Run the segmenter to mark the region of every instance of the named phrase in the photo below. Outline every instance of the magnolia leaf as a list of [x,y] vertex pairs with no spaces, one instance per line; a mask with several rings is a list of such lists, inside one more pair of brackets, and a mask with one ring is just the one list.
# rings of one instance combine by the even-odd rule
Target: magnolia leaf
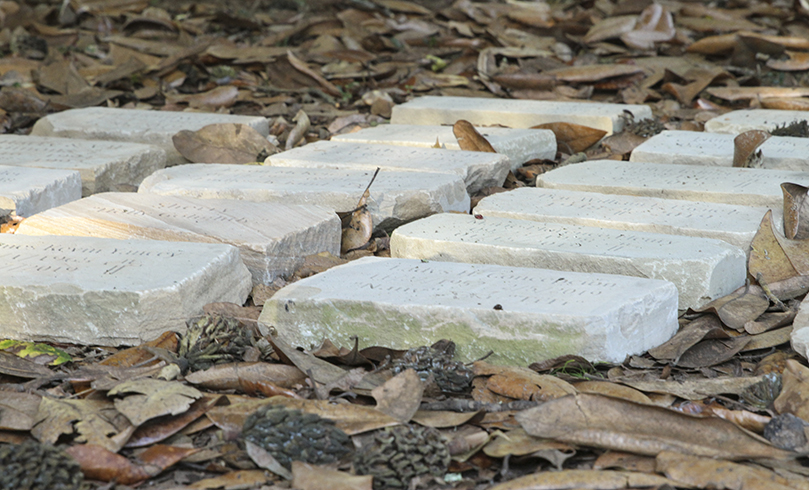
[[753,168],[760,167],[762,158],[761,151],[756,151],[762,143],[766,141],[771,135],[766,131],[760,130],[750,130],[742,133],[734,138],[734,148],[733,167],[748,168]]
[[809,200],[807,200],[807,192],[809,188],[802,185],[791,183],[782,183],[781,186],[784,198],[783,211],[785,236],[789,239],[796,239],[800,240],[809,238]]
[[781,246],[777,237],[777,232],[772,221],[772,211],[768,210],[761,222],[759,230],[752,240],[748,263],[748,270],[750,275],[755,278],[760,274],[767,284],[787,280],[800,275]]
[[467,151],[487,152],[496,153],[496,151],[485,137],[480,134],[469,121],[463,120],[458,120],[453,126],[453,132],[461,149]]
[[573,154],[583,151],[599,141],[608,133],[599,129],[589,127],[571,123],[559,122],[554,123],[547,123],[534,126],[530,129],[544,129],[551,130],[554,134],[556,138],[559,150],[569,154]]
[[197,131],[183,130],[175,134],[172,138],[174,146],[181,155],[193,163],[212,163],[241,164],[255,162],[277,152],[279,150],[256,130],[248,125],[235,123],[219,123],[206,126]]
[[363,247],[370,241],[373,230],[373,221],[371,213],[367,208],[367,201],[370,196],[369,190],[380,170],[378,166],[372,178],[359,201],[355,210],[343,220],[341,244],[341,254],[345,254],[349,252]]

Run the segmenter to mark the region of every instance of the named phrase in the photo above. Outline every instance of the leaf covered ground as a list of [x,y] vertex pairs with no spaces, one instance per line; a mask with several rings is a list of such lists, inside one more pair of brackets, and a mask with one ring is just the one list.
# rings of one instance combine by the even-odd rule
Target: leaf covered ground
[[[33,488],[69,488],[79,464],[88,488],[380,488],[547,489],[694,488],[771,489],[808,487],[806,422],[809,418],[809,369],[805,358],[790,349],[790,332],[809,320],[796,314],[809,287],[806,188],[787,185],[786,237],[765,216],[752,248],[749,286],[681,318],[681,331],[669,342],[617,365],[595,364],[573,356],[536,362],[526,367],[502,367],[481,360],[467,366],[454,361],[449,340],[403,352],[385,348],[324,345],[308,353],[258,333],[256,322],[262,304],[284,281],[255,289],[247,305],[211,304],[182,337],[169,331],[152,343],[128,348],[0,342],[0,455],[7,478],[0,488],[26,488],[19,478],[46,467],[66,470]],[[538,174],[562,165],[595,158],[625,159],[637,144],[664,129],[700,131],[707,120],[735,108],[809,109],[809,4],[785,1],[654,2],[643,0],[552,1],[256,0],[177,2],[134,0],[70,0],[46,2],[0,2],[0,130],[25,135],[41,116],[70,108],[100,105],[173,111],[192,110],[272,117],[272,142],[250,140],[231,127],[175,136],[175,144],[190,160],[254,162],[273,152],[387,121],[393,106],[420,94],[552,100],[587,100],[651,105],[656,117],[603,140],[603,131],[567,124],[551,124],[560,150],[554,160],[526,162],[502,187],[485,189],[475,198],[531,184]],[[344,241],[345,257],[311,256],[290,282],[365,254],[387,255],[386,236],[371,237],[360,209],[343,222],[363,232]],[[750,166],[765,135],[751,134],[737,145],[736,165]],[[479,151],[489,149],[462,121],[455,129]],[[791,136],[807,136],[806,123],[783,129]],[[59,453],[33,443],[55,444]]]

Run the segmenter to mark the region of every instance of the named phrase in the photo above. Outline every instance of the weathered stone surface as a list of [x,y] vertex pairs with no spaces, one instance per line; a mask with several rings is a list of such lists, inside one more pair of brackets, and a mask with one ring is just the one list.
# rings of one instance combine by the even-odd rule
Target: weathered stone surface
[[201,199],[133,193],[102,193],[43,212],[23,221],[16,233],[26,235],[54,235],[87,236],[120,239],[143,239],[188,242],[225,243],[238,247],[242,259],[252,275],[254,284],[261,283],[268,284],[278,277],[290,274],[301,265],[306,255],[328,252],[338,256],[340,252],[341,229],[339,217],[331,210],[313,205],[292,205],[232,200]]
[[[665,131],[640,144],[631,154],[630,161],[653,163],[662,163],[732,167],[733,161],[735,135],[729,134],[686,131]],[[762,153],[762,159],[758,168],[803,171],[809,171],[809,138],[779,137],[771,137],[758,148]]]
[[31,168],[0,165],[0,209],[14,210],[18,216],[27,217],[50,208],[58,206],[81,198],[82,184],[80,175],[78,171],[43,168]]
[[397,124],[438,125],[453,124],[461,118],[475,125],[501,125],[514,128],[528,128],[536,125],[553,122],[568,122],[604,130],[608,133],[618,132],[623,128],[625,111],[631,112],[636,120],[652,117],[651,109],[644,105],[609,104],[601,103],[546,101],[491,98],[424,96],[393,107],[390,123]]
[[458,176],[463,179],[470,194],[486,187],[502,185],[511,167],[508,157],[495,153],[460,151],[450,151],[437,149],[325,141],[321,141],[269,156],[264,164],[276,167],[320,168],[374,170],[378,167],[391,171],[403,171],[445,173]]
[[591,161],[565,166],[538,176],[536,186],[540,187],[612,194],[630,195],[753,206],[765,206],[774,209],[783,207],[780,183],[791,182],[804,185],[809,184],[809,172],[741,168],[707,167],[690,165],[658,164],[604,160],[600,161]]
[[737,134],[749,130],[757,129],[770,131],[777,126],[782,126],[797,121],[806,120],[809,116],[803,111],[790,111],[767,109],[756,109],[754,110],[736,110],[716,117],[711,119],[705,123],[704,128],[706,132]]
[[[565,224],[717,239],[722,240],[747,251],[768,208],[621,195],[527,187],[492,195],[482,199],[473,212],[488,217],[497,217]],[[774,222],[782,226],[782,208],[774,208]]]
[[0,135],[0,165],[5,165],[38,168],[49,168],[78,171],[81,175],[83,196],[88,196],[94,193],[112,191],[135,191],[143,179],[155,171],[166,166],[166,151],[155,146],[131,143],[81,140],[69,138],[63,138],[11,135]]
[[793,350],[805,358],[809,359],[809,302],[802,301],[797,314],[793,322],[793,328],[790,341]]
[[218,301],[244,303],[251,289],[250,273],[242,263],[235,247],[220,244],[176,243],[167,246],[166,242],[138,240],[117,240],[82,237],[45,236],[40,237],[0,234],[0,259],[5,265],[0,284],[0,337],[23,340],[66,342],[95,345],[139,344],[157,337],[166,330],[184,331],[186,319],[202,313],[202,305]]
[[209,124],[222,123],[236,123],[245,124],[252,127],[265,136],[269,134],[268,120],[264,117],[244,116],[208,113],[159,111],[95,107],[74,109],[52,114],[38,120],[34,126],[31,134],[37,136],[50,136],[81,139],[116,141],[150,144],[165,149],[167,156],[167,165],[174,165],[188,162],[174,147],[172,140],[173,135],[182,130],[196,131]]
[[746,254],[739,248],[718,240],[540,222],[494,217],[477,218],[473,216],[456,214],[439,214],[401,226],[391,236],[392,257],[541,268],[564,271],[591,272],[642,277],[669,281],[677,286],[679,293],[679,309],[697,307],[730,293],[744,284],[746,276]]
[[[332,141],[368,144],[379,144],[428,148],[432,148],[437,144],[451,150],[461,150],[451,126],[406,125],[400,124],[384,124],[350,133],[333,136]],[[512,170],[520,167],[524,163],[533,159],[554,159],[557,150],[554,133],[548,130],[517,129],[493,127],[477,127],[478,132],[483,135],[497,152],[509,158]]]
[[[164,169],[145,179],[138,192],[210,199],[238,199],[259,202],[280,202],[288,204],[316,204],[340,212],[353,211],[372,177],[373,171],[346,169],[341,170],[325,168],[315,169],[246,165],[193,164]],[[375,227],[387,228],[438,212],[457,211],[468,212],[470,201],[463,180],[456,175],[415,172],[397,172],[382,170],[371,187],[368,208],[372,214]]]
[[577,354],[592,360],[621,362],[627,354],[640,353],[669,339],[677,330],[677,292],[673,284],[663,281],[613,275],[559,272],[540,269],[369,257],[346,264],[286,286],[266,303],[259,320],[265,331],[271,329],[294,344],[309,347],[327,338],[339,345],[353,345],[352,335],[359,336],[360,347],[379,345],[402,349],[431,344],[440,339],[450,339],[457,343],[457,357],[467,361],[477,359],[493,350],[492,362],[521,365],[566,354]]

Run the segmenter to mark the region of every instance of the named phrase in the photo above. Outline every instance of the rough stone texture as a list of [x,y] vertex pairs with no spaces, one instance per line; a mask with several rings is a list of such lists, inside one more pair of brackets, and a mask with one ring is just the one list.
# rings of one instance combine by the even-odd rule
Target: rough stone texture
[[155,146],[131,143],[80,140],[68,138],[62,138],[10,135],[0,135],[0,165],[5,165],[38,168],[49,168],[78,171],[81,175],[83,196],[88,196],[95,193],[113,191],[136,191],[138,186],[145,177],[166,166],[166,151]]
[[202,306],[208,303],[222,301],[242,304],[251,290],[250,273],[240,260],[237,248],[223,244],[175,243],[168,246],[166,242],[138,240],[117,240],[82,237],[45,236],[40,237],[0,234],[0,260],[5,265],[0,284],[0,338],[102,345],[138,344],[156,338],[166,330],[184,331],[186,319],[202,313]]
[[[288,204],[317,204],[339,212],[353,211],[372,177],[373,171],[345,169],[341,170],[325,168],[315,169],[246,165],[192,164],[161,170],[144,180],[138,192],[212,199],[236,199],[260,202],[280,202]],[[470,202],[463,180],[456,175],[415,172],[397,172],[382,170],[371,187],[368,208],[372,215],[375,227],[390,228],[402,223],[440,212],[453,211],[469,212]]]
[[794,351],[804,358],[809,358],[809,302],[805,301],[802,301],[797,314],[793,322],[793,330],[791,334],[791,345]]
[[32,168],[0,165],[0,209],[14,210],[18,216],[27,217],[37,213],[81,198],[82,184],[79,172],[71,170],[64,170],[44,168]]
[[695,308],[728,294],[744,284],[746,276],[746,253],[740,249],[719,240],[607,229],[493,217],[476,218],[468,215],[452,214],[439,214],[407,224],[394,231],[391,240],[392,257],[542,268],[564,271],[591,272],[641,277],[670,281],[679,289],[679,309]]
[[645,105],[607,104],[603,103],[547,101],[487,98],[424,96],[393,107],[391,123],[396,124],[438,125],[453,124],[461,118],[475,125],[501,125],[514,128],[528,128],[536,125],[553,122],[568,122],[604,130],[609,134],[620,131],[624,124],[624,111],[630,111],[636,120],[652,117],[651,109]]
[[565,166],[538,176],[536,186],[540,187],[612,194],[630,195],[753,206],[765,206],[774,209],[783,207],[783,196],[780,186],[784,181],[805,185],[809,184],[809,172],[800,172],[777,170],[696,166],[691,165],[657,164],[603,160],[596,160]]
[[[430,148],[438,144],[450,150],[461,150],[451,126],[440,126],[385,124],[360,130],[356,132],[333,136],[332,141],[368,144],[378,144]],[[517,129],[493,127],[477,127],[478,132],[483,135],[497,152],[509,158],[512,170],[521,167],[523,163],[533,159],[554,159],[557,150],[554,133],[548,130]]]
[[[642,162],[733,167],[734,135],[730,134],[686,131],[664,131],[641,144],[631,154],[630,161]],[[758,148],[762,153],[762,160],[758,168],[803,171],[809,170],[809,138],[781,137],[771,137]]]
[[293,344],[307,347],[320,344],[325,337],[339,345],[353,345],[352,335],[359,336],[360,347],[379,345],[402,349],[431,344],[440,339],[450,339],[457,343],[457,356],[464,361],[476,360],[493,350],[492,363],[522,365],[567,354],[577,354],[593,361],[622,362],[627,354],[636,354],[667,341],[677,330],[677,291],[673,284],[664,281],[612,275],[552,271],[541,269],[369,257],[346,264],[286,286],[266,302],[259,321],[264,331],[273,330]]
[[441,150],[437,149],[325,141],[321,141],[270,156],[266,160],[264,164],[279,167],[353,169],[374,171],[377,167],[392,171],[407,171],[455,174],[463,179],[470,194],[486,187],[502,185],[511,167],[508,157],[495,153]]
[[38,120],[34,126],[31,134],[37,136],[50,136],[94,140],[120,141],[155,145],[165,150],[167,155],[167,165],[175,165],[188,162],[174,147],[171,136],[182,130],[196,131],[209,124],[222,123],[239,123],[249,125],[266,137],[269,133],[268,121],[265,117],[244,116],[208,113],[158,111],[97,107],[66,110],[52,114]]
[[339,256],[341,236],[340,220],[332,210],[312,205],[292,205],[231,200],[212,200],[132,193],[102,193],[49,210],[25,220],[16,233],[27,235],[54,235],[87,236],[120,239],[143,239],[188,242],[225,243],[238,247],[242,259],[252,275],[254,284],[261,283],[268,284],[278,277],[290,274],[301,265],[306,255],[328,252]]
[[737,134],[748,130],[757,129],[770,131],[777,126],[781,126],[797,121],[806,120],[809,116],[805,111],[791,111],[767,109],[756,109],[754,110],[737,110],[716,117],[711,119],[705,123],[704,128],[705,132]]
[[[747,251],[768,208],[609,194],[528,187],[492,195],[480,200],[473,213],[489,217],[497,217],[555,223],[717,239],[722,240]],[[782,228],[782,208],[774,208],[774,221]]]

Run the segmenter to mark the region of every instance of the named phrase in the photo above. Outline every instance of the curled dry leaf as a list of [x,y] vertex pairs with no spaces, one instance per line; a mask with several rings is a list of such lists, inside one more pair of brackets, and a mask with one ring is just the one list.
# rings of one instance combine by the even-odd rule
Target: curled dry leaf
[[767,97],[760,100],[761,107],[767,109],[802,111],[809,111],[809,98],[801,97],[802,98]]
[[467,151],[487,152],[496,153],[496,151],[485,137],[479,133],[469,121],[463,120],[458,120],[453,126],[453,133],[456,138],[461,149]]
[[220,86],[209,91],[196,94],[180,96],[171,96],[166,99],[170,103],[176,103],[181,102],[188,103],[191,108],[203,108],[208,107],[213,108],[226,107],[230,107],[234,105],[238,97],[238,88],[234,86]]
[[307,64],[295,56],[291,51],[287,51],[287,57],[289,62],[294,68],[317,81],[317,82],[326,93],[333,96],[340,96],[340,91],[336,86],[311,69]]
[[751,377],[729,377],[706,379],[693,379],[681,381],[665,380],[644,381],[628,378],[618,378],[614,380],[632,387],[643,392],[650,393],[670,394],[688,400],[700,400],[707,397],[725,394],[732,394],[737,395],[743,392],[751,386],[763,380],[764,375]]
[[77,441],[96,446],[114,452],[119,451],[135,430],[134,426],[114,408],[113,403],[107,400],[89,399],[57,399],[46,397],[41,400],[38,409],[35,425],[31,431],[32,435],[42,442],[55,444],[61,435],[72,435],[74,431],[78,433]]
[[742,133],[734,138],[734,146],[733,167],[748,168],[760,167],[762,155],[758,148],[771,136],[769,132],[762,130],[750,130]]
[[146,378],[126,381],[117,385],[107,393],[109,397],[120,395],[124,397],[115,399],[115,408],[129,419],[136,426],[150,419],[165,415],[177,415],[188,410],[194,401],[204,396],[197,389],[180,383]]
[[748,262],[748,271],[751,276],[758,278],[760,274],[764,281],[769,284],[790,279],[800,275],[781,246],[777,237],[778,233],[775,229],[772,219],[772,211],[768,211],[762,220],[760,227],[751,244],[751,249]]
[[657,471],[664,473],[667,477],[681,484],[692,485],[698,488],[721,488],[751,490],[783,490],[799,488],[792,485],[788,479],[762,467],[757,467],[713,459],[708,459],[670,451],[665,451],[657,455]]
[[714,313],[719,317],[723,324],[737,331],[742,331],[747,322],[755,320],[769,308],[769,300],[761,287],[753,285],[749,285],[740,288],[730,294],[715,300],[697,309],[690,309],[689,312],[706,313]]
[[275,153],[279,150],[256,130],[248,125],[235,123],[219,123],[206,126],[196,131],[183,130],[174,135],[172,139],[174,146],[185,158],[194,163],[214,163],[237,164],[252,163],[263,159],[267,156]]
[[654,49],[655,43],[671,41],[675,36],[676,32],[672,15],[668,8],[655,3],[643,10],[639,16],[638,21],[634,29],[621,35],[620,38],[626,45],[633,49],[646,50]]
[[158,445],[152,446],[140,454],[137,462],[133,462],[102,447],[89,445],[77,445],[67,448],[66,452],[79,463],[85,478],[107,482],[112,481],[122,485],[132,485],[145,480],[158,474],[185,458],[199,451],[195,448],[182,448],[174,446]]
[[557,122],[555,123],[547,123],[534,126],[530,129],[545,129],[550,130],[555,134],[558,150],[570,154],[577,153],[583,151],[599,141],[608,133],[606,131],[571,123]]
[[377,402],[376,409],[398,420],[403,423],[407,423],[419,409],[424,389],[424,384],[414,369],[407,369],[371,391],[371,395]]
[[211,390],[227,390],[238,389],[244,382],[252,382],[267,381],[284,388],[290,388],[303,383],[307,375],[296,367],[282,364],[275,364],[259,362],[251,363],[231,363],[217,365],[207,370],[190,373],[185,378],[187,382]]
[[807,197],[808,188],[802,185],[791,183],[782,183],[781,186],[784,198],[783,211],[785,236],[789,239],[796,239],[800,240],[809,238],[809,201]]
[[698,418],[667,409],[598,395],[578,394],[549,401],[537,407],[517,413],[514,417],[528,433],[537,437],[550,438],[564,442],[647,455],[656,455],[663,451],[676,451],[697,456],[720,458],[732,460],[751,459],[787,459],[793,457],[793,453],[772,447],[763,439],[748,433],[729,422],[718,418]]
[[290,132],[285,145],[285,150],[291,150],[296,144],[302,140],[310,128],[311,124],[308,116],[304,110],[300,109],[292,120],[297,123]]
[[353,250],[359,249],[367,244],[371,237],[373,230],[373,221],[371,213],[367,208],[367,201],[370,196],[369,190],[380,170],[378,166],[357,205],[356,209],[352,211],[350,215],[343,219],[342,229],[341,250],[341,254],[345,254]]
[[678,483],[658,475],[636,472],[616,471],[580,470],[563,470],[554,472],[545,471],[514,479],[494,486],[490,490],[547,490],[570,489],[615,490],[638,488],[657,488],[669,486],[674,487]]
[[582,83],[597,82],[605,79],[625,76],[634,74],[644,72],[644,68],[639,66],[620,64],[595,64],[590,65],[567,67],[550,70],[546,74],[562,81],[574,83]]

